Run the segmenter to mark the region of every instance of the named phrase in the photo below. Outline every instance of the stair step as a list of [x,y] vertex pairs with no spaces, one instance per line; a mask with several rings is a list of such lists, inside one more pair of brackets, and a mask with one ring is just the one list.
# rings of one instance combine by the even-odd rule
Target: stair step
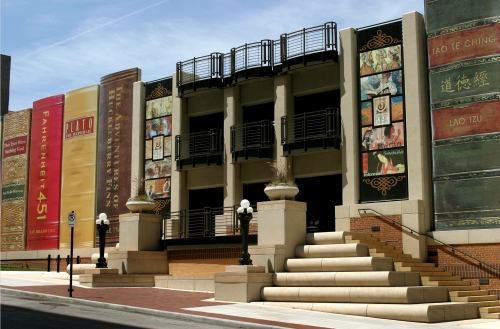
[[488,301],[494,301],[498,300],[498,296],[494,295],[486,295],[482,296],[472,296],[454,297],[450,297],[450,300],[453,302],[469,302]]
[[378,241],[373,240],[369,241],[357,239],[345,239],[345,243],[347,244],[354,243],[364,243],[369,245],[370,246],[376,247],[386,245],[386,244],[387,243],[376,240]]
[[[391,248],[370,248],[369,251],[371,253],[382,253],[387,252],[400,254],[404,253],[400,250],[396,250],[394,247],[390,246],[386,246]],[[388,251],[389,250],[391,251]]]
[[448,276],[443,278],[442,276],[421,276],[421,278],[422,282],[435,281],[460,281],[463,279],[459,276]]
[[421,274],[419,275],[424,276],[441,276],[445,277],[452,276],[454,275],[450,272],[443,271],[441,272],[434,272],[436,271],[430,272],[423,271],[419,273]]
[[426,271],[426,273],[431,272],[443,272],[444,270],[443,268],[437,267],[419,266],[418,262],[417,264],[416,262],[415,265],[405,266],[396,266],[395,264],[395,270],[398,271],[406,271],[421,272]]
[[410,256],[404,256],[401,254],[394,253],[390,252],[381,252],[377,253],[370,253],[370,256],[375,257],[389,257],[402,259],[406,260],[407,259],[411,259]]
[[481,287],[478,285],[462,286],[458,286],[454,285],[456,286],[448,286],[448,291],[467,291],[480,290]]
[[490,306],[488,307],[480,307],[479,309],[480,313],[496,313],[500,312],[500,306]]
[[393,271],[393,263],[391,258],[375,257],[340,257],[338,258],[298,258],[285,260],[285,269],[289,272],[345,272],[368,271]]
[[480,317],[486,319],[500,319],[500,313],[480,313]]
[[488,291],[486,290],[473,290],[469,291],[449,291],[450,298],[451,297],[458,297],[471,296],[475,296],[488,295]]
[[485,307],[487,307],[500,306],[500,301],[479,301],[477,302],[472,302],[470,303],[476,304],[478,308]]
[[420,286],[418,273],[411,272],[378,271],[370,272],[364,272],[278,272],[273,275],[273,285],[281,287],[395,287]]
[[427,282],[422,281],[422,285],[425,286],[470,286],[470,281],[425,281]]
[[295,256],[298,258],[323,258],[346,257],[363,257],[368,256],[368,249],[366,244],[326,244],[324,245],[298,245],[295,249]]
[[418,263],[421,261],[418,259],[409,258],[393,257],[393,261],[396,262],[405,262]]
[[413,262],[394,262],[394,266],[400,267],[411,266],[425,267],[434,268],[435,266],[435,264],[433,263],[419,263],[417,264]]

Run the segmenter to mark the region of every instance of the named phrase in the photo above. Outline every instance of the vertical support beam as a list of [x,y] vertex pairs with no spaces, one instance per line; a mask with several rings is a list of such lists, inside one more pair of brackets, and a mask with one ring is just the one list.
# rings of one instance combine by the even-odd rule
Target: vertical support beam
[[240,97],[240,87],[238,86],[228,88],[224,89],[224,153],[224,162],[223,166],[224,170],[224,207],[228,207],[239,204],[243,197],[243,188],[240,177],[240,163],[232,163],[232,155],[230,151],[230,130],[231,126],[241,124],[243,123],[242,109]]
[[[132,136],[145,136],[145,83],[141,81],[133,83],[133,102],[132,125]],[[131,157],[131,190],[130,195],[134,196],[137,187],[144,175],[144,146],[143,138],[132,138],[131,154],[136,155]],[[136,183],[133,182],[137,179]]]
[[[187,99],[178,97],[177,78],[177,74],[173,74],[173,88],[172,92],[173,98],[172,121],[172,148],[175,149],[175,136],[189,134],[189,118],[187,112]],[[178,171],[175,162],[174,150],[172,150],[172,168],[177,170],[172,170],[171,179],[171,211],[175,212],[183,209],[187,209],[189,204],[189,196],[187,188],[187,178],[186,171]]]
[[293,160],[292,156],[284,157],[283,148],[281,144],[282,131],[281,122],[281,117],[283,116],[294,115],[294,100],[292,88],[292,75],[288,74],[280,76],[274,78],[275,97],[274,118],[274,125],[276,137],[275,149],[276,159],[280,165],[284,164],[290,170],[289,174],[293,176]]
[[[430,152],[430,143],[428,95],[427,54],[425,28],[423,16],[417,12],[412,12],[403,15],[403,38],[404,42],[403,51],[405,78],[406,134],[409,201],[423,200],[423,207],[418,214],[411,215],[403,213],[403,224],[422,233],[430,231],[432,222],[432,214]],[[410,235],[403,235],[403,252],[411,252],[412,256],[425,260],[427,256],[426,238],[419,239]]]
[[[340,86],[341,92],[341,99],[342,163],[343,207],[359,203],[359,142],[359,128],[359,99],[358,88],[359,78],[357,60],[357,40],[354,28],[348,28],[340,31],[340,76],[343,80]],[[336,212],[336,230],[350,230],[350,218],[344,216],[349,214],[348,210],[339,210],[341,211]]]

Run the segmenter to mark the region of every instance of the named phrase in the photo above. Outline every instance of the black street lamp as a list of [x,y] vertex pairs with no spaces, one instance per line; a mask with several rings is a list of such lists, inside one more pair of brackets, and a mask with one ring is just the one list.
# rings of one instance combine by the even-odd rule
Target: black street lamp
[[243,251],[241,257],[239,261],[239,265],[253,265],[250,256],[248,252],[248,245],[249,223],[253,217],[252,213],[254,208],[250,207],[250,202],[245,199],[241,201],[240,206],[237,210],[238,216],[241,224],[242,246]]
[[105,239],[106,233],[109,228],[109,219],[108,221],[107,216],[105,213],[101,213],[96,221],[97,230],[99,231],[99,242],[100,258],[98,259],[98,263],[96,264],[96,268],[107,268],[107,264],[106,260],[104,256],[105,243]]

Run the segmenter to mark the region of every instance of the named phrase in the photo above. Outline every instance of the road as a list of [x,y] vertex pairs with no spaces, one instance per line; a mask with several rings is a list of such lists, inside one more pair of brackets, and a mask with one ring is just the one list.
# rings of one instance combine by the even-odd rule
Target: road
[[[110,309],[103,309],[93,306],[73,304],[48,300],[41,298],[24,297],[11,295],[3,291],[1,298],[1,327],[4,329],[16,328],[61,329],[118,328],[122,329],[155,328],[161,329],[168,328],[198,329],[237,328],[237,326],[224,326],[221,324],[216,325],[200,322],[195,322],[155,315],[147,315],[134,312]],[[245,324],[241,323],[241,328],[245,328]]]

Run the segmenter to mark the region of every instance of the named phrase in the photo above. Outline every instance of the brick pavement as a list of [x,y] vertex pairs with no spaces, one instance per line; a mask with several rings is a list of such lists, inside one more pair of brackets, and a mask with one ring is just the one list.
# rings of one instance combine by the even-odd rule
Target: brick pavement
[[[130,306],[178,313],[191,314],[209,317],[239,321],[278,326],[297,329],[320,329],[321,327],[303,325],[281,322],[231,316],[185,310],[187,308],[220,305],[227,305],[228,303],[213,302],[204,300],[215,297],[213,293],[196,292],[154,288],[82,288],[74,285],[73,298]],[[14,287],[1,284],[1,288],[5,288],[52,295],[63,297],[69,297],[68,289],[67,285],[25,286],[18,286]]]

